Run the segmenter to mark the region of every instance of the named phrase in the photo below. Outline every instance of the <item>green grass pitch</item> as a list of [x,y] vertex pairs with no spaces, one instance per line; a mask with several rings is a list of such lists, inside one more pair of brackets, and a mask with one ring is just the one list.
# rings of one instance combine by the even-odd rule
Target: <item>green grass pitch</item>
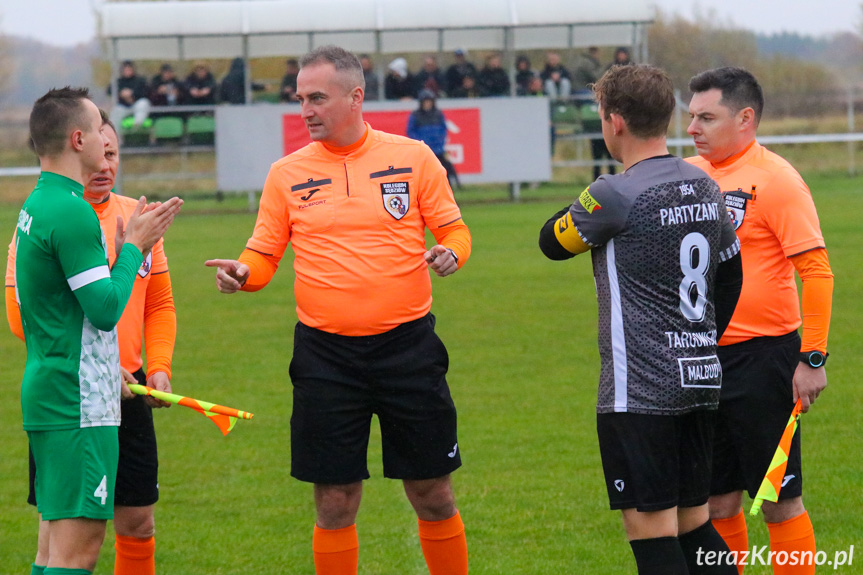
[[[463,192],[463,214],[473,233],[473,255],[467,266],[453,277],[433,280],[438,330],[451,355],[450,385],[458,408],[464,467],[453,475],[456,493],[467,531],[472,573],[517,575],[634,573],[635,568],[617,513],[608,511],[596,442],[594,406],[599,364],[596,343],[596,307],[589,256],[562,263],[546,261],[536,246],[540,225],[581,191],[580,185],[518,204],[473,202],[472,191]],[[253,421],[240,421],[227,438],[195,412],[178,406],[156,412],[160,454],[161,499],[157,507],[157,564],[160,575],[312,574],[311,538],[314,514],[311,487],[288,477],[291,386],[287,375],[295,320],[290,262],[287,256],[273,283],[260,293],[229,296],[216,293],[213,270],[203,267],[206,258],[237,257],[253,228],[253,214],[207,213],[190,201],[166,238],[180,326],[172,381],[176,392],[254,412]],[[836,573],[863,573],[863,517],[861,511],[863,420],[863,338],[859,337],[863,313],[863,178],[824,175],[810,177],[836,279],[830,346],[829,387],[803,421],[806,495],[819,546],[829,554],[858,546],[855,564]],[[36,549],[36,513],[26,504],[27,444],[21,425],[19,388],[24,356],[23,345],[4,329],[0,339],[0,376],[5,399],[0,404],[0,573],[27,574]],[[379,439],[374,422],[369,457],[371,472],[359,516],[360,574],[426,574],[416,532],[416,521],[398,483],[381,478]],[[10,238],[19,206],[0,205],[0,226]],[[110,529],[96,573],[111,574],[114,557]],[[766,545],[768,536],[760,518],[750,521],[750,545]],[[747,567],[749,575],[770,573],[769,567]]]

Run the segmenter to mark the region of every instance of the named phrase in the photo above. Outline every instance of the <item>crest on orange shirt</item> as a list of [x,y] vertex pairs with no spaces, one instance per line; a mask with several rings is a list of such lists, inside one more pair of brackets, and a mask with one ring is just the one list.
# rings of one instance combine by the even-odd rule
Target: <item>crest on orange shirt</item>
[[728,213],[735,230],[741,226],[745,217],[748,200],[752,199],[752,195],[741,190],[726,192],[723,195]]
[[150,252],[144,259],[138,271],[138,275],[144,279],[150,272],[152,267],[152,252]]
[[407,214],[410,205],[409,186],[409,182],[388,182],[386,183],[381,183],[381,188],[383,204],[387,212],[397,220],[401,219]]

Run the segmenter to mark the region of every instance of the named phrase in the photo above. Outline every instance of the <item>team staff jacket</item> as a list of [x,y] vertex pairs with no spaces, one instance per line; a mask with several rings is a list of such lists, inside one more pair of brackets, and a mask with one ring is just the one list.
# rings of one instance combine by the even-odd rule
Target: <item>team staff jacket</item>
[[[162,370],[171,378],[171,364],[176,335],[176,316],[169,271],[162,238],[154,246],[138,270],[131,296],[117,325],[121,365],[133,374],[142,367],[142,340],[146,340],[147,360],[147,374]],[[116,217],[121,216],[126,223],[137,205],[137,200],[117,195],[111,192],[105,202],[91,206],[96,211],[106,242],[109,265],[113,266],[116,256],[115,245]],[[5,280],[7,316],[12,332],[23,340],[24,336],[19,310],[15,296],[15,257],[16,233],[9,247]]]
[[468,259],[471,247],[470,235],[449,186],[444,168],[425,143],[371,129],[366,123],[366,134],[355,145],[336,150],[316,141],[273,164],[265,184],[255,229],[240,260],[250,264],[252,271],[243,289],[249,292],[262,288],[271,278],[290,241],[294,249],[295,290],[298,318],[303,324],[328,332],[357,337],[381,333],[428,314],[431,306],[431,282],[426,260],[425,229],[430,229],[437,242],[454,251],[461,267]]
[[112,269],[108,265],[106,242],[95,213],[83,198],[83,185],[60,175],[44,171],[20,212],[17,228],[15,277],[27,352],[21,395],[24,430],[44,431],[120,425],[120,363],[115,326],[130,296],[135,278],[143,260],[141,252],[130,243],[125,244]]
[[801,324],[800,305],[794,274],[796,266],[803,282],[803,313],[808,316],[804,328],[802,350],[826,350],[831,304],[833,279],[826,253],[825,244],[810,191],[799,174],[787,161],[754,141],[746,150],[715,166],[700,157],[687,158],[689,162],[701,168],[719,184],[741,245],[744,280],[739,302],[719,345],[729,345],[762,336],[781,336],[799,328]]

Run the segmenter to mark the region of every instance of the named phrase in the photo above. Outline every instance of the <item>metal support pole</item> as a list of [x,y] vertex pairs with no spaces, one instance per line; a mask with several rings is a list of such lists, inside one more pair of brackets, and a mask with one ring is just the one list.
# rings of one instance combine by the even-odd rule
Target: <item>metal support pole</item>
[[510,182],[510,197],[513,202],[519,202],[521,198],[521,192],[520,194],[521,186],[521,182]]
[[252,102],[251,75],[251,71],[249,57],[249,35],[243,35],[243,60],[245,73],[244,74],[244,87],[245,101],[246,105],[250,105]]
[[[676,89],[674,90],[675,104],[675,112],[674,116],[675,132],[675,137],[679,142],[683,137],[681,116],[683,107],[680,90]],[[683,151],[682,145],[677,145],[675,154],[679,157],[682,157]]]
[[509,26],[504,29],[504,51],[502,61],[503,68],[509,71],[510,87],[510,96],[513,97],[517,95],[516,88],[516,84],[515,55],[514,51],[515,39],[515,30]]
[[[847,109],[848,132],[852,134],[855,130],[855,119],[854,96],[854,88],[850,86],[848,90]],[[856,146],[854,141],[848,140],[848,154],[849,160],[848,171],[849,175],[855,175],[856,171],[855,162],[855,156]]]
[[[119,101],[118,85],[119,67],[118,38],[114,37],[112,41],[111,70],[111,101],[112,109]],[[124,182],[122,164],[118,166],[115,182],[115,189],[117,193],[122,195],[124,186]],[[122,126],[118,125],[115,129],[118,137],[118,141],[122,143]]]
[[385,98],[385,72],[386,66],[381,67],[382,63],[380,57],[382,54],[382,34],[380,30],[375,30],[375,50],[378,57],[377,65],[375,65],[375,73],[378,79],[377,94],[377,100],[382,102]]

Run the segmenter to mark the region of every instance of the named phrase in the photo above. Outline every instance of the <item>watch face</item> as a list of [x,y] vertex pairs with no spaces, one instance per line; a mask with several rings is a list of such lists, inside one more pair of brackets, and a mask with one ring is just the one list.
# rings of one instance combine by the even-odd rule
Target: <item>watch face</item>
[[808,361],[809,365],[815,368],[820,367],[824,365],[824,361],[825,359],[823,354],[816,351],[809,354]]

